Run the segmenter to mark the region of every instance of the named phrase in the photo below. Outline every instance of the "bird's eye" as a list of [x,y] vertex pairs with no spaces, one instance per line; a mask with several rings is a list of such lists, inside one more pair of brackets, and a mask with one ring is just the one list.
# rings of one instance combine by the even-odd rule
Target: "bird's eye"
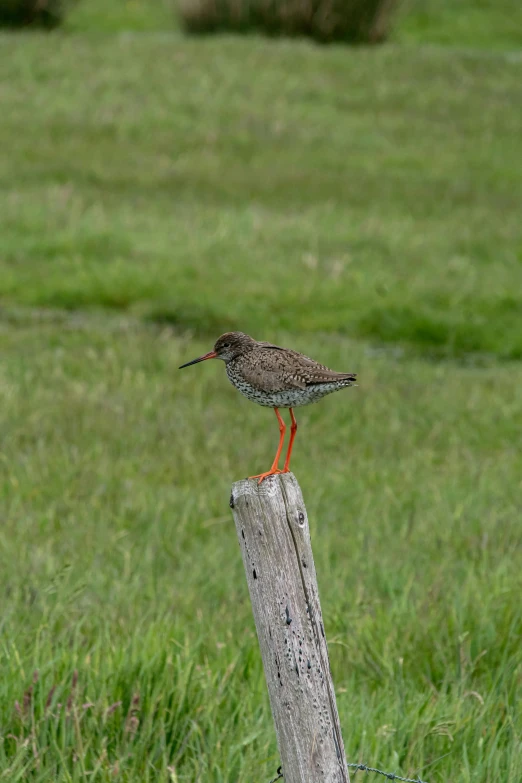
[[228,343],[226,343],[222,345],[222,348],[226,348],[230,347],[230,344]]

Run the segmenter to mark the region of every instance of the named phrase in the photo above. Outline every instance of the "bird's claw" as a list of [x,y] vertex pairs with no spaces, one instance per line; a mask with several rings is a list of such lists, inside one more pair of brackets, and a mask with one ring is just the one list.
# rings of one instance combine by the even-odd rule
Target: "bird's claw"
[[283,470],[277,468],[257,475],[247,477],[250,479],[259,479],[258,484],[259,485],[261,484],[263,480],[269,476],[274,475],[280,474],[284,472]]

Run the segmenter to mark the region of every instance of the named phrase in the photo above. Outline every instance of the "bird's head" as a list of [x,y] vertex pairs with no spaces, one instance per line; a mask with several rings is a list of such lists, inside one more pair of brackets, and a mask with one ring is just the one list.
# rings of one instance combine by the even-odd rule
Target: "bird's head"
[[216,342],[212,351],[181,366],[180,369],[205,360],[210,359],[217,358],[222,360],[226,363],[236,358],[242,353],[248,350],[255,345],[255,341],[247,335],[241,332],[229,332],[220,336]]

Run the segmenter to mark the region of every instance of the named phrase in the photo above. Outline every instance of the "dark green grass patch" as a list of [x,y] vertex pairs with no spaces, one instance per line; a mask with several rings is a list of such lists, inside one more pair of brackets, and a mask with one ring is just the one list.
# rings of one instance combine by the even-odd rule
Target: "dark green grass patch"
[[19,28],[26,29],[45,29],[50,30],[58,26],[62,23],[70,4],[67,0],[0,0],[0,29],[4,28],[15,30]]

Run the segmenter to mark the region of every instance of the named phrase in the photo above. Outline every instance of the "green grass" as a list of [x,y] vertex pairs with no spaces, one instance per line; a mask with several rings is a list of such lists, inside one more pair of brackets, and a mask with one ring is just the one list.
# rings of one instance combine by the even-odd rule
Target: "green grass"
[[519,218],[522,199],[522,108],[519,100],[522,60],[391,48],[361,51],[228,38],[198,42],[148,36],[132,39],[56,38],[51,51],[46,38],[36,38],[21,48],[15,38],[4,42],[2,97],[6,107],[0,139],[8,153],[0,162],[0,177],[9,184],[0,194],[0,254],[4,261],[0,292],[5,302],[72,308],[105,305],[192,329],[209,337],[234,325],[257,333],[278,328],[314,333],[320,331],[413,347],[425,355],[491,354],[507,360],[522,357],[522,225]]
[[[109,780],[117,763],[121,780],[168,780],[167,767],[175,767],[178,780],[267,781],[278,764],[242,566],[227,503],[231,480],[263,468],[272,455],[277,433],[271,413],[239,400],[218,364],[177,372],[176,365],[207,347],[162,331],[93,317],[70,322],[59,316],[29,322],[13,319],[2,331],[2,557],[3,607],[2,656],[1,723],[4,740],[0,766],[8,780]],[[519,510],[522,469],[520,443],[522,370],[517,366],[471,369],[378,357],[358,342],[277,334],[279,338],[340,367],[356,367],[362,386],[302,412],[294,466],[306,496],[348,756],[436,781],[518,781],[522,773],[516,703],[520,697],[521,569]],[[129,732],[129,713],[133,695],[139,694],[139,728]],[[40,675],[24,712],[24,695],[37,669]],[[44,706],[53,685],[57,687],[49,707]],[[78,670],[78,685],[71,691],[73,671]]]
[[175,5],[173,0],[109,0],[70,0],[71,6],[65,22],[65,31],[80,32],[100,32],[111,33],[123,31],[148,32],[171,29],[176,26]]
[[520,703],[522,610],[521,481],[522,376],[521,59],[513,55],[395,45],[370,51],[227,37],[194,41],[173,36],[5,35],[0,70],[0,438],[0,780],[63,783],[82,781],[268,783],[279,763],[242,565],[228,505],[231,481],[268,466],[278,438],[274,415],[239,398],[216,362],[177,372],[177,365],[209,349],[220,331],[236,327],[304,351],[334,367],[359,373],[359,386],[301,411],[293,466],[307,502],[334,678],[348,758],[437,783],[518,783],[522,779]]
[[520,3],[509,0],[405,0],[397,30],[397,34],[401,41],[405,41],[490,49],[519,49],[522,45],[522,8]]
[[[519,49],[522,45],[522,7],[518,0],[403,0],[392,33],[392,39],[405,43],[421,43],[490,49]],[[177,28],[176,0],[109,0],[74,0],[65,23],[65,29],[69,31],[93,32],[138,31],[165,31]]]

